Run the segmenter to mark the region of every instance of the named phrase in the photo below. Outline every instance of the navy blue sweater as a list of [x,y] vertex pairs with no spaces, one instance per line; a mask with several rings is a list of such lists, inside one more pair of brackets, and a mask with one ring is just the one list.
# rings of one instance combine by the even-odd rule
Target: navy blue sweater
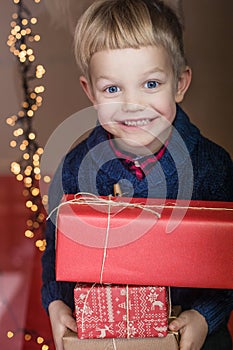
[[[49,200],[49,210],[57,207],[63,194],[76,193],[82,191],[103,195],[113,194],[113,185],[120,181],[122,190],[125,196],[161,198],[225,201],[233,201],[233,163],[228,153],[222,148],[202,136],[199,131],[189,120],[187,116],[178,105],[171,138],[167,149],[161,159],[157,162],[148,175],[143,180],[138,180],[135,175],[130,172],[115,155],[109,143],[106,131],[99,124],[93,131],[89,137],[69,152],[61,164],[55,175],[50,187]],[[209,333],[213,333],[219,326],[228,321],[229,315],[233,307],[233,290],[228,290],[181,288],[171,288],[172,303],[182,305],[183,309],[194,309],[201,313],[206,319],[209,327]],[[42,258],[43,273],[42,302],[47,311],[49,303],[55,300],[62,300],[73,309],[74,308],[73,291],[75,283],[67,282],[56,282],[55,277],[55,229],[54,220],[47,220],[46,234],[47,246]]]

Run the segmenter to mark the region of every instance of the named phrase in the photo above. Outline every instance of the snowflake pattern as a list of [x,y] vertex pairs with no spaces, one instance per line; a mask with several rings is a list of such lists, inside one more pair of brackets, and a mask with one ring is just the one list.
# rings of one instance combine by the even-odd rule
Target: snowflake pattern
[[76,310],[76,319],[78,331],[78,336],[80,339],[97,338],[124,338],[128,337],[133,338],[138,337],[142,338],[149,337],[162,337],[166,336],[168,327],[167,322],[167,315],[168,313],[166,287],[156,287],[113,285],[109,286],[104,285],[78,284],[74,291]]

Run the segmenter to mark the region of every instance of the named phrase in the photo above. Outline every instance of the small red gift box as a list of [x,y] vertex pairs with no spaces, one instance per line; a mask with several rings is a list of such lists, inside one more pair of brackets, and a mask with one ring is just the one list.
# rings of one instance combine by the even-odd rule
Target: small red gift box
[[152,285],[190,287],[217,288],[233,288],[232,248],[233,244],[233,203],[224,202],[184,201],[165,201],[153,199],[134,199],[120,198],[112,200],[106,200],[96,197],[96,203],[90,203],[88,198],[78,203],[72,194],[64,198],[65,202],[59,207],[57,219],[56,276],[57,280],[87,282],[95,282],[121,284]]
[[78,333],[78,338],[82,339],[101,338],[134,338],[157,337],[163,337],[167,335],[168,323],[168,305],[166,287],[144,286],[121,285],[85,284],[77,284],[74,290],[74,294],[76,318]]

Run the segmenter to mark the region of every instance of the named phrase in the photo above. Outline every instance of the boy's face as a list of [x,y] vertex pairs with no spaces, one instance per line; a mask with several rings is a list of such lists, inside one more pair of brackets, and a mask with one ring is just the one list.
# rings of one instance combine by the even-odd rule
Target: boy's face
[[79,78],[85,91],[97,110],[99,121],[104,128],[112,134],[121,148],[139,154],[145,154],[145,148],[150,152],[154,153],[159,149],[168,136],[171,128],[171,124],[174,120],[176,112],[176,102],[181,102],[184,95],[184,82],[181,78],[178,84],[175,80],[170,60],[166,51],[162,48],[153,46],[138,48],[121,49],[101,51],[94,54],[91,59],[90,66],[90,77],[91,83],[84,77]]

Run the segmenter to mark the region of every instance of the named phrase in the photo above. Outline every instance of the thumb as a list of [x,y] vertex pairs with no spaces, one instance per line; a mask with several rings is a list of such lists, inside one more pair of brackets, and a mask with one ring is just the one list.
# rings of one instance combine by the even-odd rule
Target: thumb
[[185,326],[186,323],[184,318],[181,316],[180,316],[177,318],[169,324],[169,329],[172,331],[178,332],[176,331],[178,331]]
[[68,316],[70,317],[67,317],[66,323],[66,327],[73,331],[73,332],[77,332],[77,325],[75,320],[72,316]]

